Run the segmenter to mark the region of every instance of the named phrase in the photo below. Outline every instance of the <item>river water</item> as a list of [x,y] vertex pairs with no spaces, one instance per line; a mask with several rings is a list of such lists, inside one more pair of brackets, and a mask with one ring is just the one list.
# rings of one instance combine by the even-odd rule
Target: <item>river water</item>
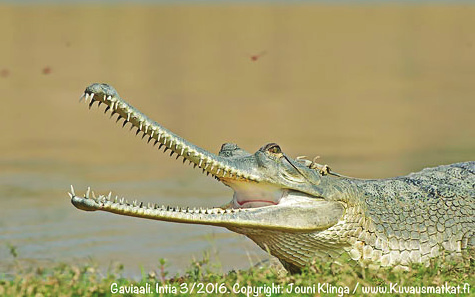
[[[475,6],[469,5],[324,5],[266,5],[262,4],[123,6],[101,5],[16,6],[3,4],[0,8],[0,85],[1,93],[0,122],[0,273],[10,273],[14,266],[33,267],[63,262],[74,263],[95,262],[105,269],[115,262],[124,263],[128,275],[139,275],[141,267],[146,271],[156,269],[160,258],[168,259],[168,271],[182,273],[193,261],[208,252],[224,271],[246,268],[268,256],[248,239],[222,228],[151,221],[99,213],[81,212],[71,205],[67,193],[72,183],[80,194],[90,185],[97,193],[113,193],[127,198],[181,206],[216,206],[230,202],[232,191],[214,180],[162,153],[111,120],[95,107],[91,110],[77,101],[86,86],[96,81],[113,84],[123,97],[150,117],[179,135],[215,153],[224,142],[234,142],[250,152],[269,142],[277,142],[289,156],[321,156],[320,162],[330,165],[337,173],[364,178],[379,178],[406,174],[426,167],[475,159]],[[10,252],[16,248],[16,259]]]

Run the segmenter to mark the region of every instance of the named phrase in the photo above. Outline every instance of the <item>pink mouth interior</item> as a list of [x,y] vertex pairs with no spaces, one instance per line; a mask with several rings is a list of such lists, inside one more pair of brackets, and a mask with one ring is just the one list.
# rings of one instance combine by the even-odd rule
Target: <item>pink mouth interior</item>
[[246,200],[244,201],[237,201],[237,204],[242,207],[245,208],[259,207],[272,205],[276,205],[279,204],[273,201],[263,200]]
[[283,195],[283,190],[277,186],[271,185],[265,183],[257,184],[239,181],[228,179],[223,179],[222,182],[232,188],[234,191],[233,199],[231,203],[232,207],[237,208],[254,208],[268,206],[273,206],[278,205]]

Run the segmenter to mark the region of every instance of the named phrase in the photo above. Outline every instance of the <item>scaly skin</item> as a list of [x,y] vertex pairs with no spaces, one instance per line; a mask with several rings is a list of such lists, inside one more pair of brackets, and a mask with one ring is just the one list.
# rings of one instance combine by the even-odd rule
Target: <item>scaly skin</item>
[[166,221],[220,226],[249,237],[262,248],[278,258],[289,271],[297,272],[314,260],[343,260],[349,257],[363,265],[380,266],[398,265],[405,266],[412,262],[426,262],[431,258],[444,254],[459,257],[466,255],[471,256],[475,247],[475,162],[466,162],[426,169],[406,176],[379,180],[367,180],[345,177],[332,172],[328,167],[308,160],[293,159],[284,154],[277,144],[269,143],[252,155],[231,143],[224,144],[217,156],[186,141],[145,116],[122,99],[111,85],[94,84],[86,88],[84,96],[91,107],[94,102],[107,105],[106,109],[134,127],[155,144],[193,164],[234,190],[233,200],[222,207],[193,209],[131,203],[117,198],[91,195],[89,189],[84,197],[76,196],[72,188],[70,195],[73,205],[80,209],[88,211],[100,210],[130,216]]

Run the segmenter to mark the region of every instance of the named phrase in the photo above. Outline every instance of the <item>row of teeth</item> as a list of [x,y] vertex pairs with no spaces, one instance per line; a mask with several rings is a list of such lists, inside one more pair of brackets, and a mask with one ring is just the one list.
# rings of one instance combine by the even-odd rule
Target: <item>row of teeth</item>
[[[124,206],[131,208],[140,208],[144,210],[148,209],[152,210],[172,212],[177,212],[195,214],[216,214],[233,213],[245,211],[245,209],[239,209],[229,208],[225,209],[221,208],[198,208],[180,207],[178,206],[174,207],[149,203],[145,204],[136,200],[130,203],[124,198],[120,198],[117,196],[113,197],[111,191],[107,196],[103,195],[96,197],[93,191],[92,192],[89,186],[85,194],[82,198],[85,199],[91,199],[103,206],[109,204],[108,206],[114,208]],[[71,192],[68,192],[70,198],[77,197],[74,190],[73,186],[71,184]]]
[[[203,154],[194,150],[162,129],[152,124],[148,119],[141,115],[134,112],[130,106],[125,102],[115,97],[103,95],[102,101],[99,96],[93,93],[84,93],[79,100],[85,99],[86,104],[89,100],[89,108],[91,108],[94,102],[98,101],[100,106],[104,102],[107,106],[104,112],[110,111],[112,116],[116,113],[119,115],[117,121],[122,118],[124,121],[123,128],[129,121],[133,127],[137,128],[136,134],[143,132],[142,138],[149,136],[148,142],[154,139],[154,145],[160,143],[159,150],[164,146],[164,151],[171,150],[170,157],[176,152],[178,158],[183,156],[183,164],[186,160],[201,168],[209,175],[210,173],[216,178],[232,177],[245,179],[247,180],[256,181],[258,178],[251,175],[240,171],[226,165],[218,163],[214,160],[211,160]],[[195,163],[192,158],[197,160]]]

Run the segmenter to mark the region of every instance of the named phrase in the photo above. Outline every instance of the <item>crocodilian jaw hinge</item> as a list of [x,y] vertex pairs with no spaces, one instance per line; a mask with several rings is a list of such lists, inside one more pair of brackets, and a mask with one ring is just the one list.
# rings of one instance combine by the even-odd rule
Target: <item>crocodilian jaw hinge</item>
[[96,100],[99,104],[106,104],[107,106],[104,112],[110,111],[111,115],[118,114],[117,121],[123,119],[123,128],[127,123],[131,123],[131,130],[134,126],[137,129],[136,134],[143,132],[142,138],[148,136],[147,143],[154,139],[153,146],[159,144],[158,149],[164,148],[164,152],[170,150],[170,156],[177,154],[176,158],[183,157],[183,163],[187,160],[191,163],[203,169],[203,172],[211,175],[218,179],[225,178],[231,178],[242,179],[250,181],[256,181],[259,179],[252,174],[247,173],[228,165],[228,161],[206,151],[188,142],[147,117],[125,101],[117,94],[111,95],[102,94],[98,92],[91,92],[86,89],[85,93],[81,96],[80,101],[84,98],[86,103],[91,107]]

